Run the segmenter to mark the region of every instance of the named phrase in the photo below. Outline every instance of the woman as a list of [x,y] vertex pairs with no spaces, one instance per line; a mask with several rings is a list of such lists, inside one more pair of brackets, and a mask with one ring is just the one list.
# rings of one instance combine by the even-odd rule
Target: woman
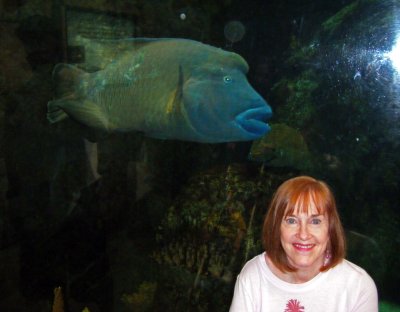
[[378,301],[377,290],[373,280],[362,268],[344,259],[345,251],[345,240],[344,233],[337,210],[334,197],[330,189],[325,183],[306,176],[302,176],[286,180],[275,193],[264,221],[262,237],[265,251],[246,263],[237,279],[232,302],[230,312],[268,312],[374,312],[378,312]]

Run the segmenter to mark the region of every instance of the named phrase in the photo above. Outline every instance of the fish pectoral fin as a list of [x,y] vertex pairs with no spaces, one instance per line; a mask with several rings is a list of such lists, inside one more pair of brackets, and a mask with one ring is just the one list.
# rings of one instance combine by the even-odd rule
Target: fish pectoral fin
[[58,122],[64,119],[69,116],[72,119],[76,121],[92,128],[109,131],[111,127],[108,120],[99,106],[92,102],[88,100],[82,100],[84,101],[76,100],[62,99],[48,102],[48,109],[47,116],[48,120],[52,123]]
[[168,101],[166,107],[166,112],[167,114],[171,114],[174,110],[176,110],[179,105],[178,100],[176,99],[178,99],[177,95],[178,91],[176,88],[170,95],[168,99]]
[[181,64],[179,67],[178,81],[177,86],[170,95],[166,106],[166,113],[169,114],[173,112],[174,111],[179,111],[180,107],[180,103],[182,99],[183,93],[183,82],[184,84],[183,71]]

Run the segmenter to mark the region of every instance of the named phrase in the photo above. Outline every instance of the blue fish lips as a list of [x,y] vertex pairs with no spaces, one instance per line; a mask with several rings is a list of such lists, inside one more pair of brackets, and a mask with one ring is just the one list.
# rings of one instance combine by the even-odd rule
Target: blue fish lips
[[264,103],[264,105],[247,109],[236,116],[234,120],[235,124],[239,127],[242,132],[242,136],[250,140],[256,139],[266,134],[271,129],[267,122],[272,116],[272,112],[269,106]]
[[211,107],[206,105],[202,101],[198,101],[197,105],[193,105],[186,111],[193,133],[184,133],[188,138],[199,142],[218,143],[224,142],[247,141],[255,140],[261,137],[271,130],[267,122],[271,118],[272,114],[271,109],[263,99],[251,100],[243,99],[236,97],[233,102],[237,106],[219,105],[215,105]]

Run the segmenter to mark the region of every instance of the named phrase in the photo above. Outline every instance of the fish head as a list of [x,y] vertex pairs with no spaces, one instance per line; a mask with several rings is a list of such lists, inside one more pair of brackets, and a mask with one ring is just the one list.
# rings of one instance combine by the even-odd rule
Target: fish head
[[257,139],[266,134],[271,129],[266,120],[271,119],[272,113],[271,109],[268,104],[254,89],[249,83],[246,77],[248,67],[246,62],[238,55],[234,53],[226,52],[234,57],[233,61],[227,62],[211,62],[198,66],[192,70],[190,76],[184,84],[183,89],[183,103],[186,116],[192,128],[204,142],[219,142],[248,141]]

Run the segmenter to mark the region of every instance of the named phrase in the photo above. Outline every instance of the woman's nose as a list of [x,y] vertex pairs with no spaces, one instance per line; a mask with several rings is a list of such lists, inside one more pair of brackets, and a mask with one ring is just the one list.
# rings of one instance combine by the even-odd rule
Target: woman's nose
[[307,224],[301,223],[299,229],[298,233],[298,237],[302,240],[305,240],[309,239],[310,235],[309,231],[308,230]]

